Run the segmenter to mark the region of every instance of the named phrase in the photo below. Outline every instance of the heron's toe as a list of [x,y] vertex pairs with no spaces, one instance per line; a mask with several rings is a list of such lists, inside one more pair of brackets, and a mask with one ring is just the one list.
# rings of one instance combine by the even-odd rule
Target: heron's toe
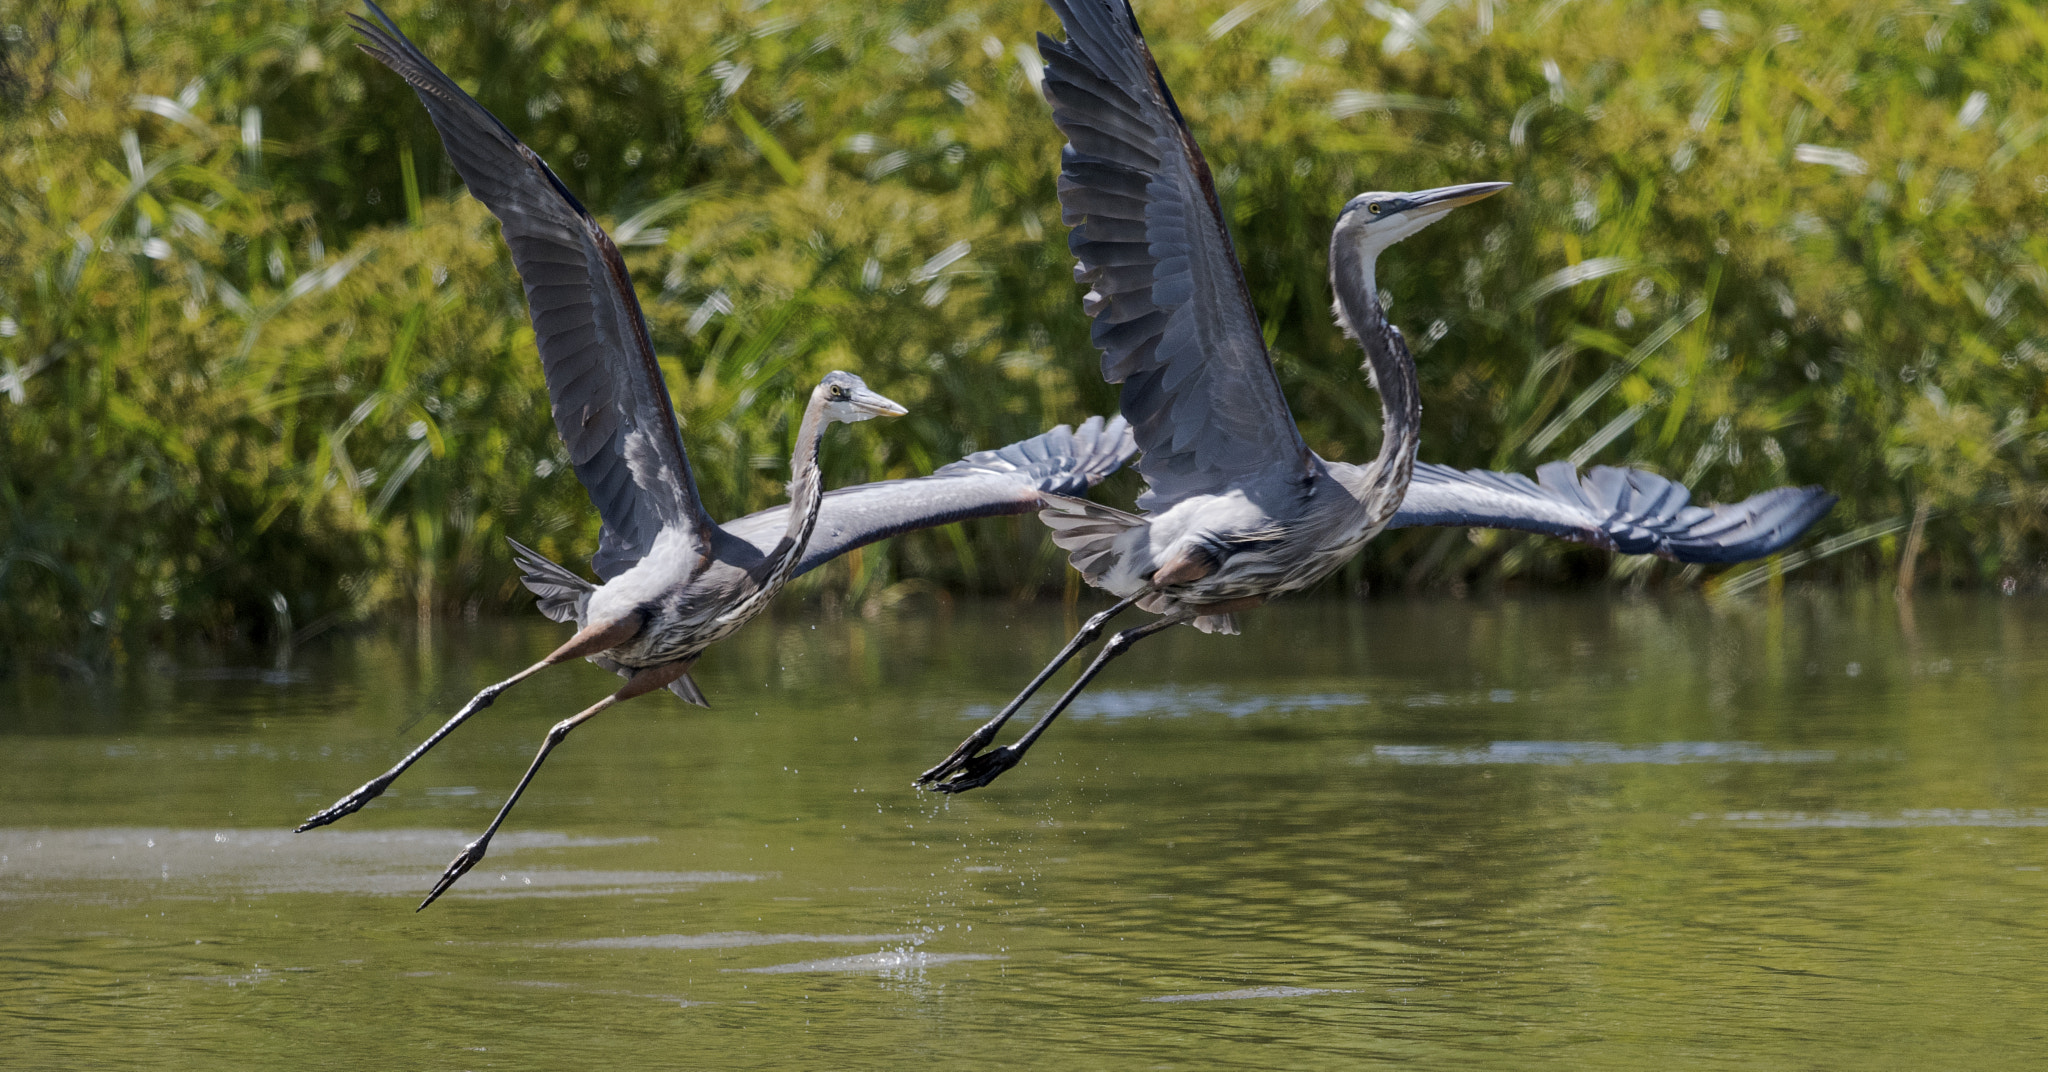
[[481,838],[465,847],[451,863],[428,895],[415,911],[419,911],[429,906],[483,858],[487,850],[488,838]]
[[969,757],[945,780],[936,783],[933,788],[946,793],[960,793],[985,786],[1020,761],[1022,753],[1011,746]]
[[355,810],[356,809],[344,806],[350,802],[344,801],[314,814],[294,828],[294,833],[300,833],[330,824]]
[[915,782],[918,786],[927,786],[947,778],[977,758],[977,754],[991,742],[994,733],[979,729],[963,742],[940,763],[922,773]]
[[332,823],[359,810],[382,793],[389,784],[389,779],[380,778],[366,784],[322,811],[315,814],[296,827],[294,832],[302,832]]

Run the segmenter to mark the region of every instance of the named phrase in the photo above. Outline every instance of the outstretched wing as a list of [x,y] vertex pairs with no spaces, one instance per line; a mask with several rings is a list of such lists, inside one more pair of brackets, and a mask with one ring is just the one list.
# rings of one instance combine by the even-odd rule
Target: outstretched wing
[[1773,554],[1791,543],[1831,509],[1838,497],[1817,486],[1775,488],[1730,505],[1690,506],[1690,491],[1680,483],[1640,470],[1600,466],[1579,477],[1570,463],[1561,461],[1540,466],[1535,481],[1521,475],[1417,463],[1404,502],[1387,527],[1443,526],[1512,529],[1539,533],[1631,554],[1651,554],[1685,563],[1734,563]]
[[[1063,424],[1039,435],[999,449],[978,452],[924,477],[877,482],[831,491],[824,496],[815,530],[794,575],[803,574],[854,548],[903,532],[972,518],[1026,513],[1041,508],[1040,494],[1080,495],[1125,464],[1137,450],[1125,419],[1092,417],[1074,429]],[[724,531],[766,552],[779,541],[787,528],[787,503],[728,522]]]
[[1080,280],[1094,287],[1084,299],[1107,381],[1122,383],[1121,410],[1133,426],[1149,488],[1139,505],[1155,511],[1187,497],[1243,484],[1250,473],[1307,474],[1313,462],[1280,390],[1220,207],[1208,167],[1154,62],[1126,0],[1047,0],[1065,27],[1067,42],[1038,37],[1047,64],[1042,88],[1069,143],[1063,150],[1059,193]]
[[373,2],[367,5],[379,24],[351,15],[363,48],[415,88],[468,190],[498,218],[526,294],[558,431],[604,525],[593,567],[607,581],[640,560],[663,527],[681,530],[700,551],[707,551],[714,526],[701,505],[670,401],[625,265],[610,238],[538,156],[423,55]]

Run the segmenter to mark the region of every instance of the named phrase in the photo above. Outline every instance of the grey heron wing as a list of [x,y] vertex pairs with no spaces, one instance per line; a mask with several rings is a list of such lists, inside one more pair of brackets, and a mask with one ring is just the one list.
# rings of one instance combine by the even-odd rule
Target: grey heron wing
[[1691,506],[1689,490],[1679,483],[1642,470],[1599,466],[1580,477],[1567,461],[1539,466],[1536,480],[1516,474],[1417,463],[1405,499],[1387,527],[1443,526],[1511,529],[1539,533],[1632,554],[1653,554],[1684,563],[1734,563],[1767,556],[1789,545],[1832,508],[1838,498],[1817,486],[1774,488],[1729,505]]
[[1093,287],[1084,299],[1106,380],[1122,384],[1121,409],[1134,428],[1149,489],[1139,505],[1157,510],[1186,497],[1243,485],[1252,473],[1308,476],[1314,463],[1281,392],[1207,166],[1142,36],[1127,0],[1048,0],[1068,35],[1064,43],[1039,35],[1045,70],[1042,88],[1068,144],[1063,148],[1059,195],[1077,263],[1076,279]]
[[[978,452],[941,468],[926,477],[875,482],[831,491],[824,496],[814,533],[794,573],[799,576],[857,547],[904,532],[972,518],[1027,513],[1041,508],[1040,493],[1078,496],[1124,465],[1137,450],[1125,419],[1092,417],[1073,429],[1063,424],[1039,435],[998,449]],[[766,554],[785,534],[789,505],[783,504],[727,523],[724,531]]]
[[640,560],[663,527],[682,530],[699,549],[708,548],[713,525],[701,505],[671,404],[628,273],[614,243],[541,159],[419,51],[374,3],[367,5],[382,25],[351,15],[365,51],[404,78],[417,92],[468,190],[497,217],[525,290],[558,433],[604,525],[594,569],[607,581]]

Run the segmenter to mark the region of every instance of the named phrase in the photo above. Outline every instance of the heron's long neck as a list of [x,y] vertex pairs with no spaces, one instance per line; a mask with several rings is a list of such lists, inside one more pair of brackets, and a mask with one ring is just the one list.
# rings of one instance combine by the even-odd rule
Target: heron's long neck
[[1340,231],[1331,244],[1331,273],[1341,323],[1361,343],[1374,384],[1381,398],[1383,418],[1382,442],[1376,459],[1359,470],[1350,490],[1374,517],[1371,524],[1379,523],[1396,511],[1410,481],[1419,443],[1420,399],[1415,364],[1399,331],[1388,322],[1377,295],[1374,273],[1375,252],[1363,249],[1357,239]]
[[797,442],[791,459],[792,473],[789,489],[791,503],[785,536],[770,556],[775,558],[771,579],[775,586],[785,581],[807,547],[819,515],[823,496],[822,479],[818,461],[819,444],[826,422],[824,412],[825,399],[822,392],[814,391],[803,417]]

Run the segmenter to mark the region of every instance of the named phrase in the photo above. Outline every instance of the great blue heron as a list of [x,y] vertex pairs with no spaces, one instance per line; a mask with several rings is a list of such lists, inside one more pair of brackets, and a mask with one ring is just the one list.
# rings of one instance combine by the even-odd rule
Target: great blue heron
[[856,547],[898,532],[970,518],[1031,511],[1042,493],[1080,493],[1119,467],[1134,451],[1124,420],[1092,418],[1074,430],[1064,426],[1006,448],[977,453],[923,478],[880,482],[823,494],[817,462],[818,443],[826,425],[906,412],[847,372],[830,372],[809,396],[792,461],[791,503],[718,526],[700,502],[666,389],[625,267],[612,241],[540,159],[432,63],[372,4],[381,27],[356,16],[365,50],[413,85],[469,190],[497,216],[524,284],[557,428],[604,524],[593,566],[604,582],[596,585],[514,541],[518,561],[545,614],[580,627],[574,636],[538,663],[485,689],[392,769],[305,821],[300,831],[330,823],[363,807],[434,745],[516,683],[548,666],[584,658],[628,678],[618,691],[551,728],[532,763],[485,832],[455,858],[420,907],[430,904],[485,855],[489,842],[550,751],[575,727],[619,702],[665,687],[695,705],[706,702],[687,673],[702,652],[759,613],[788,580]]
[[[1379,456],[1364,466],[1322,460],[1304,444],[1279,387],[1206,164],[1151,55],[1127,0],[1048,0],[1067,33],[1065,43],[1038,37],[1046,65],[1042,87],[1067,144],[1058,189],[1071,238],[1105,378],[1122,385],[1121,408],[1136,432],[1147,489],[1137,515],[1077,499],[1051,495],[1042,516],[1087,582],[1121,598],[1092,619],[1022,693],[918,781],[950,793],[984,786],[1013,765],[1106,664],[1143,638],[1183,622],[1207,632],[1236,632],[1234,613],[1324,579],[1384,528],[1408,524],[1516,528],[1689,561],[1731,561],[1775,551],[1826,512],[1834,500],[1818,488],[1779,488],[1730,507],[1690,507],[1684,487],[1643,472],[1596,468],[1583,483],[1563,462],[1539,470],[1540,483],[1518,476],[1416,465],[1420,406],[1414,361],[1378,300],[1373,270],[1380,253],[1456,208],[1501,191],[1506,183],[1477,183],[1406,193],[1363,193],[1342,206],[1330,242],[1330,269],[1338,322],[1362,347],[1384,411]],[[1133,605],[1162,617],[1114,635],[1054,705],[1014,744],[987,751],[1002,726],[1055,671],[1101,632],[1111,618]]]

